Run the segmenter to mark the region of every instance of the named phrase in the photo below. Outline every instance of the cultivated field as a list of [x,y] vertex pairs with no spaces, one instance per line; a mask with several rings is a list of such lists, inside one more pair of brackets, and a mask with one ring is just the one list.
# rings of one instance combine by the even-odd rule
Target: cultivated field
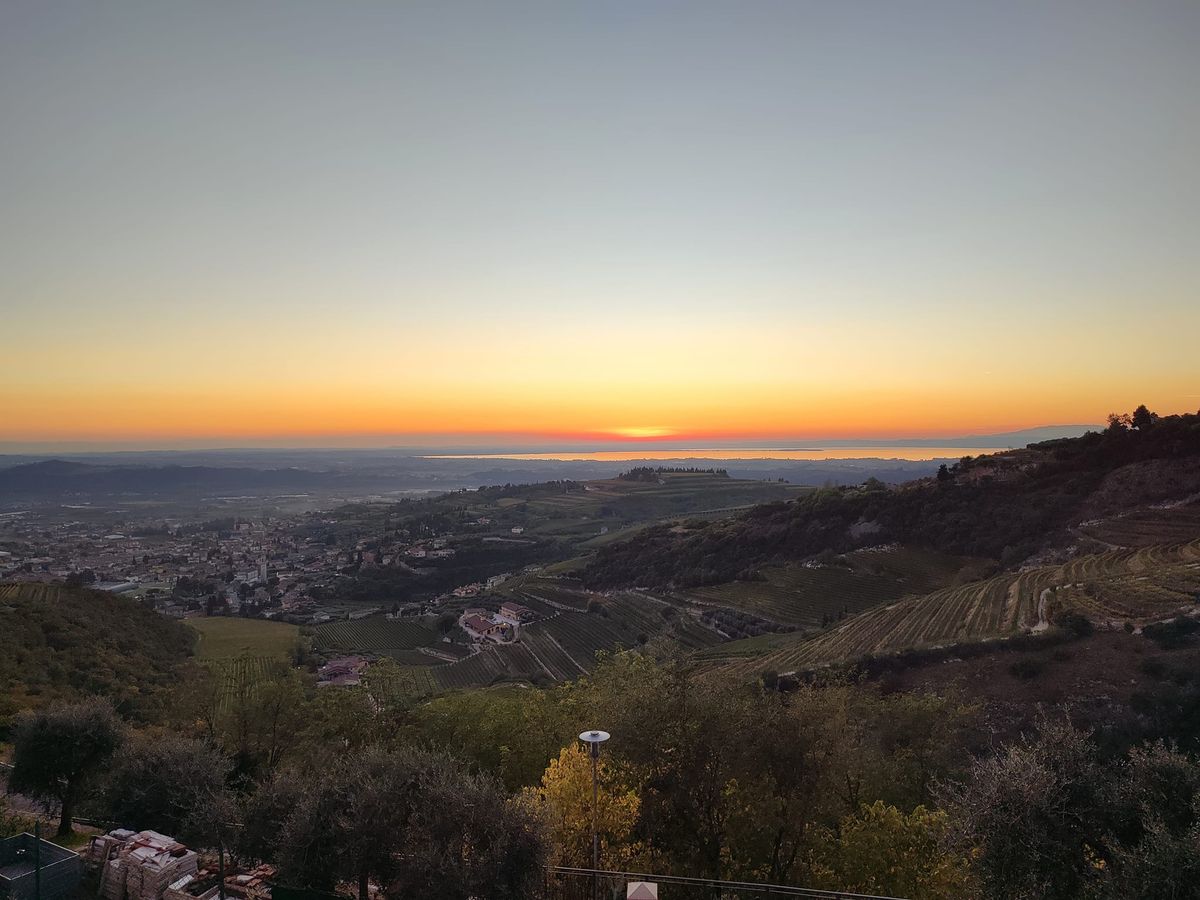
[[1121,515],[1082,525],[1076,530],[1082,535],[1104,544],[1130,548],[1186,541],[1200,532],[1200,504],[1193,503],[1186,505],[1140,509]]
[[432,675],[433,668],[426,666],[404,666],[394,667],[384,673],[377,667],[368,668],[365,684],[370,694],[385,703],[396,703],[428,696],[437,692],[439,688]]
[[432,679],[440,690],[451,690],[486,686],[502,680],[529,678],[543,671],[527,648],[519,644],[500,646],[474,655],[460,662],[434,668],[429,670]]
[[415,618],[390,620],[380,616],[373,616],[357,620],[327,623],[314,629],[314,644],[317,649],[336,652],[353,651],[372,652],[390,656],[392,651],[412,651],[419,647],[428,646],[439,640],[436,632],[425,620]]
[[[720,640],[714,632],[698,624],[690,614],[662,600],[631,591],[609,596],[578,591],[580,608],[593,601],[593,612],[544,606],[544,619],[522,626],[517,643],[490,647],[457,662],[444,663],[431,657],[421,659],[419,649],[405,652],[381,651],[405,665],[405,672],[389,690],[396,695],[421,696],[438,691],[485,687],[504,680],[571,680],[593,669],[597,652],[636,646],[660,636],[668,636],[688,649],[707,648]],[[432,669],[424,673],[411,671],[419,666]],[[435,644],[433,650],[447,645]]]
[[197,658],[202,661],[219,660],[245,656],[256,657],[286,661],[290,660],[300,632],[297,626],[284,623],[265,620],[228,617],[204,617],[185,620],[186,624],[198,631],[200,636],[196,648]]
[[962,586],[945,588],[868,610],[821,634],[806,638],[736,641],[710,650],[705,657],[730,659],[730,666],[748,672],[775,671],[784,672],[872,655],[1007,636],[1044,627],[1058,611],[1081,611],[1107,624],[1150,621],[1194,608],[1200,588],[1200,540],[1183,544],[1118,551],[1080,557],[1060,566],[1041,567],[1016,574],[1006,574]]
[[907,595],[925,593],[952,583],[960,571],[981,565],[979,561],[919,549],[899,548],[857,551],[840,556],[830,564],[815,566],[794,565],[767,567],[762,572],[763,580],[736,582],[688,590],[679,596],[689,602],[739,609],[776,622],[804,627],[820,626]]
[[34,603],[51,603],[59,599],[61,592],[66,589],[61,585],[55,584],[9,583],[0,585],[0,602],[19,598]]
[[205,664],[213,676],[217,694],[216,705],[218,711],[224,712],[243,707],[252,700],[264,684],[285,678],[292,668],[278,657],[256,656],[235,656],[208,660]]

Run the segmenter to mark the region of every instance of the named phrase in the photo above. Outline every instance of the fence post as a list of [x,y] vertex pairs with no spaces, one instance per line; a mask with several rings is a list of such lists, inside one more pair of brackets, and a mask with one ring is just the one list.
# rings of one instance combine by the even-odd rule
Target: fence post
[[35,824],[34,865],[34,883],[35,889],[34,896],[34,900],[41,900],[40,856],[41,830],[41,826],[40,821],[36,821]]

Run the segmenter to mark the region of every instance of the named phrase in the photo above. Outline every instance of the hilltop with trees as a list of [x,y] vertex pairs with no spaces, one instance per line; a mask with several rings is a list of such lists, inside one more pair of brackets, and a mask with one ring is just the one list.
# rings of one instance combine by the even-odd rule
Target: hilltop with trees
[[1108,429],[989,456],[965,457],[938,476],[893,488],[873,479],[858,486],[820,489],[791,501],[761,504],[734,518],[692,525],[684,530],[670,523],[641,531],[637,539],[603,546],[582,573],[584,584],[595,589],[636,586],[679,588],[756,578],[756,570],[767,564],[803,560],[824,552],[840,553],[857,548],[891,542],[964,556],[988,558],[1005,567],[1017,565],[1037,553],[1070,541],[1070,526],[1089,516],[1120,511],[1200,491],[1200,415],[1157,416],[1143,406],[1128,416],[1112,415]]

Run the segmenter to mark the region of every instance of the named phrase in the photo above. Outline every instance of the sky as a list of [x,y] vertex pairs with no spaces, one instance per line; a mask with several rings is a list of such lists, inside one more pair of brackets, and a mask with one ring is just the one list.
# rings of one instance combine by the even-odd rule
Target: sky
[[1200,409],[1200,114],[1200,3],[1180,2],[634,2],[71,2],[5,0],[0,22],[0,445],[79,442],[79,446],[360,445],[435,442],[683,441],[956,435],[1102,420],[1144,402],[1164,414]]

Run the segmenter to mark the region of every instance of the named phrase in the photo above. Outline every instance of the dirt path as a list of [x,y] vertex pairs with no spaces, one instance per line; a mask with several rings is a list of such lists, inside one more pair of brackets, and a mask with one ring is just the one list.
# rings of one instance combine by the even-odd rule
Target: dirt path
[[1037,606],[1038,623],[1031,629],[1035,633],[1045,632],[1050,626],[1047,615],[1048,598],[1052,592],[1052,588],[1045,588],[1040,593]]

